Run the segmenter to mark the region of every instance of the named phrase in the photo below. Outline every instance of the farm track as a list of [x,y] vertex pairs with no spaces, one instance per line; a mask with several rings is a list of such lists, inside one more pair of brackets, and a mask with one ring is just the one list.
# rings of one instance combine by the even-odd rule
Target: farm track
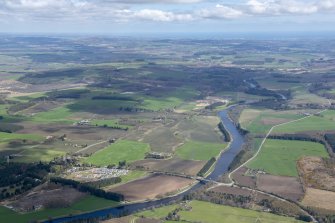
[[110,141],[108,140],[104,140],[106,141],[101,141],[90,145],[82,149],[75,152],[74,154],[78,154],[87,150],[93,147],[104,143],[108,143]]

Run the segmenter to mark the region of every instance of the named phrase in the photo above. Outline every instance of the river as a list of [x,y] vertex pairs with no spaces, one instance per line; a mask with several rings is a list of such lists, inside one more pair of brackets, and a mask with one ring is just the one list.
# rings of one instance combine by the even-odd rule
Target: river
[[[188,190],[180,194],[174,196],[152,201],[122,205],[117,207],[103,209],[103,210],[94,211],[77,215],[65,217],[58,218],[53,220],[46,221],[43,223],[64,223],[76,220],[83,219],[87,219],[100,217],[103,218],[110,215],[115,216],[119,216],[123,214],[127,214],[128,215],[142,210],[172,203],[182,199],[184,196],[197,189],[204,184],[199,182],[192,187]],[[234,124],[231,120],[228,115],[228,110],[232,108],[232,107],[224,110],[219,113],[220,118],[226,129],[230,133],[232,140],[228,147],[220,156],[215,165],[215,167],[211,174],[205,178],[211,180],[217,180],[219,177],[228,172],[228,168],[238,153],[241,151],[244,140],[243,136],[239,132]]]

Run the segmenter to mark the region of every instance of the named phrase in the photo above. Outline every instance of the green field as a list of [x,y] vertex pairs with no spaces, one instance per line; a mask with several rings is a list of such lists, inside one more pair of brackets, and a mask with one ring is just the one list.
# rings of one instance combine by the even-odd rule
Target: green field
[[46,112],[42,112],[38,113],[31,118],[31,121],[39,123],[48,123],[55,122],[70,123],[70,124],[74,122],[69,119],[69,116],[73,115],[73,111],[72,113],[71,110],[65,107],[60,107],[56,108]]
[[13,100],[15,100],[23,102],[27,102],[33,99],[35,99],[45,96],[45,92],[36,92],[38,93],[29,94],[25,96],[21,96],[10,98]]
[[70,110],[77,112],[89,112],[101,114],[107,114],[113,112],[120,112],[120,108],[135,108],[138,103],[137,101],[117,100],[96,100],[85,98],[86,99],[82,99],[78,100],[74,103],[67,106]]
[[293,120],[299,119],[299,118],[303,117],[302,115],[291,113],[293,112],[281,112],[270,110],[245,109],[242,113],[240,119],[241,127],[249,131],[249,132],[257,134],[262,133],[266,133],[270,130],[272,126]]
[[122,184],[124,184],[131,181],[141,178],[147,175],[147,172],[143,171],[142,171],[133,170],[129,171],[127,175],[125,175],[121,176],[122,181],[120,183],[116,184],[109,185],[103,188],[106,190],[107,190],[114,187],[118,186]]
[[174,205],[165,206],[158,208],[154,209],[145,211],[139,213],[135,215],[137,216],[143,216],[147,218],[161,219],[166,217],[168,213],[174,210],[180,206],[176,204]]
[[[232,207],[221,205],[213,204],[208,202],[198,201],[192,201],[188,204],[193,208],[189,211],[181,211],[178,213],[180,216],[181,222],[191,222],[214,223],[253,223],[257,222],[276,223],[295,223],[302,222],[294,219],[295,218],[284,217],[268,213],[239,208]],[[139,213],[135,216],[142,216],[149,218],[162,219],[168,215],[168,213],[174,210],[179,206],[176,205],[168,206],[152,210]],[[171,222],[173,221],[165,221],[165,223]]]
[[116,119],[103,119],[97,120],[99,119],[95,119],[91,121],[91,125],[94,125],[102,127],[114,127],[112,128],[118,127],[124,129],[128,128],[128,129],[132,127],[133,126],[120,124],[119,125],[119,121]]
[[258,156],[252,161],[248,165],[249,168],[263,170],[269,174],[287,176],[293,176],[297,178],[298,174],[296,166],[296,161],[303,156],[313,156],[328,157],[328,153],[322,144],[311,142],[302,141],[286,140],[276,140],[268,139],[264,144],[262,149]]
[[43,137],[38,135],[30,134],[22,134],[10,133],[0,132],[0,141],[3,142],[7,141],[21,139],[19,140],[24,140],[39,141],[43,140]]
[[136,141],[120,140],[113,144],[112,144],[104,149],[99,151],[95,153],[91,156],[87,158],[84,162],[99,166],[107,166],[113,164],[117,165],[120,161],[125,161],[128,163],[138,160],[144,159],[145,155],[145,153],[150,151],[150,147],[149,144],[137,142]]
[[328,105],[328,100],[325,98],[309,92],[306,88],[305,86],[300,86],[292,89],[292,97],[294,97],[290,100],[290,104],[297,104],[295,105],[302,104],[311,104]]
[[210,158],[218,156],[221,151],[226,147],[225,143],[218,144],[220,143],[212,143],[202,142],[192,141],[188,141],[183,145],[177,148],[176,153],[177,156],[183,159],[192,160],[209,160]]
[[188,119],[181,120],[175,128],[174,130],[177,131],[179,137],[183,139],[187,139],[191,141],[197,141],[213,143],[221,143],[223,142],[222,138],[223,138],[217,127],[220,122],[220,121],[219,117],[215,116],[193,116],[192,118]]
[[13,211],[4,207],[0,206],[0,223],[23,223],[32,222],[35,220],[39,220],[48,219],[51,215],[53,218],[57,217],[70,215],[101,209],[118,205],[118,203],[113,201],[100,198],[92,196],[87,196],[69,207],[65,208],[49,209],[41,210],[34,212],[20,214]]
[[181,99],[174,97],[169,97],[165,98],[148,98],[144,99],[143,103],[141,104],[140,108],[156,111],[157,111],[170,108],[171,109],[179,105],[183,102]]
[[312,116],[307,118],[300,121],[299,121],[285,125],[279,126],[274,129],[274,133],[291,133],[307,131],[318,131],[335,130],[335,112],[334,110],[330,110],[322,113],[318,116]]
[[19,156],[15,156],[13,159],[14,162],[24,162],[28,163],[33,162],[40,162],[38,161],[47,162],[51,161],[56,157],[60,157],[66,154],[65,152],[61,151],[54,150],[47,148],[26,148],[22,152],[21,151]]

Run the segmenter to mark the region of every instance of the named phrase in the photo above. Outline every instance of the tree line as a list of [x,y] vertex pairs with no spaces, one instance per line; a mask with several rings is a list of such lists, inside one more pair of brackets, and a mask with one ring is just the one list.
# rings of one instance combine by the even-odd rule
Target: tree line
[[224,126],[222,122],[221,121],[218,125],[219,130],[221,131],[224,136],[224,141],[226,142],[230,142],[231,140],[230,134],[229,133]]
[[95,196],[111,200],[118,201],[116,202],[124,201],[124,195],[112,192],[105,191],[101,189],[85,183],[83,183],[69,179],[66,179],[58,177],[54,177],[50,179],[50,181],[57,184],[58,183],[62,184],[63,185],[68,185],[73,187],[82,192],[86,192],[91,194]]
[[203,167],[198,173],[197,175],[203,177],[204,175],[211,167],[216,161],[216,158],[214,157],[212,157]]

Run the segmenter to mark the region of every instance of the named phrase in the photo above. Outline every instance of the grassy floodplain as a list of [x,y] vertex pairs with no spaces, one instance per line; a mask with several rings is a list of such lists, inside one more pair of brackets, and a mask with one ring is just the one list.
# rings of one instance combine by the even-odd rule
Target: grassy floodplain
[[[208,202],[198,201],[192,201],[188,204],[193,208],[189,211],[180,211],[179,213],[181,220],[178,222],[186,222],[221,223],[253,223],[257,222],[278,223],[295,223],[302,222],[294,219],[295,218],[284,217],[268,213],[261,212],[239,208],[232,207],[221,205],[213,204]],[[138,216],[144,216],[150,218],[154,218],[158,219],[163,218],[168,215],[168,213],[176,209],[177,205],[168,206],[160,208],[150,211],[146,211],[138,214]],[[165,223],[173,222],[171,221],[165,221]]]
[[72,214],[77,214],[89,211],[101,209],[109,207],[117,206],[119,204],[113,201],[100,198],[92,196],[86,196],[86,197],[66,208],[47,209],[26,213],[20,214],[0,205],[0,223],[10,223],[8,222],[23,223],[32,222],[36,220],[46,220],[50,217],[56,218],[54,217],[66,216]]
[[208,160],[213,157],[216,157],[226,146],[225,142],[220,144],[218,143],[199,142],[195,141],[188,141],[177,149],[176,154],[179,157],[183,159],[194,160]]
[[248,165],[249,168],[263,170],[269,174],[285,176],[293,176],[297,178],[298,174],[296,166],[296,161],[303,156],[311,156],[328,157],[328,153],[322,144],[312,142],[289,140],[276,140],[268,139],[264,144],[262,149],[258,156],[251,162]]
[[120,140],[113,144],[112,144],[104,149],[99,151],[95,153],[91,156],[87,158],[84,162],[99,166],[107,166],[113,164],[118,164],[118,162],[122,161],[126,161],[127,163],[132,162],[138,160],[144,159],[145,155],[145,153],[150,151],[150,147],[149,144],[134,141],[124,140]]

